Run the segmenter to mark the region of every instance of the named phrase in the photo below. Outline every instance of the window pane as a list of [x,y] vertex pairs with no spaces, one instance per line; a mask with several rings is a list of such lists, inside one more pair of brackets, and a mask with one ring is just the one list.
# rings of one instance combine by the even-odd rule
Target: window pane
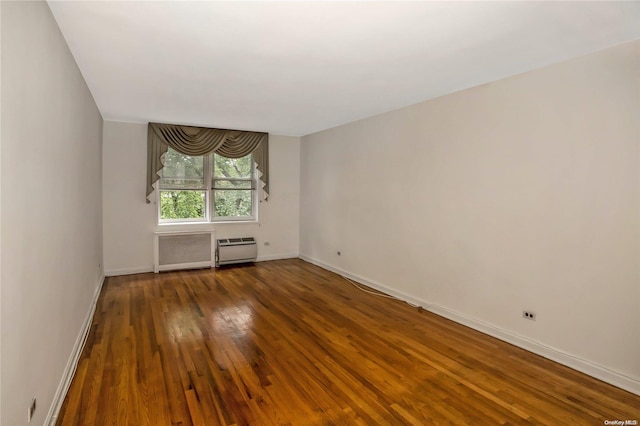
[[252,181],[248,180],[214,180],[214,189],[252,189]]
[[252,155],[250,154],[244,157],[236,159],[227,158],[216,154],[214,154],[214,161],[215,165],[214,172],[214,177],[219,178],[252,178]]
[[180,153],[170,148],[164,156],[164,167],[162,170],[162,178],[160,184],[160,188],[205,188],[204,175],[204,156],[197,157],[189,156]]
[[215,217],[250,217],[252,214],[252,190],[215,190],[214,193]]
[[206,215],[206,191],[194,191],[180,190],[178,191],[160,191],[161,216],[161,220],[180,219],[205,219]]

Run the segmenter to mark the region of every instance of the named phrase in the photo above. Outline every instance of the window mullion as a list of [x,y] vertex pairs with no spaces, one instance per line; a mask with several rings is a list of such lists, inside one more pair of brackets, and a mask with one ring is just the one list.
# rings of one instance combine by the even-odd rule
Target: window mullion
[[207,187],[207,221],[213,221],[214,209],[213,178],[214,174],[213,168],[215,163],[213,159],[214,152],[210,154],[205,157],[205,180]]

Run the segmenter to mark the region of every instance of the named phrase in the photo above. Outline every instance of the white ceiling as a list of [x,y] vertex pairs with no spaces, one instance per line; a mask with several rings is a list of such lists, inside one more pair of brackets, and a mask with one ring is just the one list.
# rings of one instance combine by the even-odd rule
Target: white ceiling
[[640,38],[640,2],[273,2],[49,1],[49,5],[105,119],[138,122],[152,121],[260,131],[300,136],[419,102]]

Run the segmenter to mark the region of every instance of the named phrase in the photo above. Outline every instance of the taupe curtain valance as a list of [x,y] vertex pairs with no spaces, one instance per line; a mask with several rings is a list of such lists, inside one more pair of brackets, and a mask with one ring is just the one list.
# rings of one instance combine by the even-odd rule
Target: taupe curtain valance
[[268,133],[207,128],[155,123],[148,123],[148,151],[147,184],[146,194],[148,204],[150,201],[149,196],[154,191],[153,184],[160,179],[159,173],[163,167],[161,159],[170,147],[183,154],[193,156],[207,155],[213,152],[229,158],[239,158],[252,153],[257,168],[261,174],[260,179],[263,185],[266,201],[269,193],[268,146]]

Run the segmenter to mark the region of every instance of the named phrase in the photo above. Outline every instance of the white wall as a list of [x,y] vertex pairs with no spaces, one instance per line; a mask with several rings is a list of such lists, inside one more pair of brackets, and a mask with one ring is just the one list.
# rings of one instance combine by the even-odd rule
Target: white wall
[[[301,256],[329,268],[344,272],[410,300],[433,305],[430,309],[589,372],[640,394],[640,197],[640,42],[634,42],[545,68],[304,137],[301,155]],[[524,308],[537,312],[537,322],[522,319],[520,314]]]
[[75,346],[82,333],[95,293],[102,280],[102,215],[101,172],[102,118],[79,70],[45,2],[3,2],[1,20],[2,42],[2,80],[1,237],[2,262],[1,267],[2,293],[1,308],[2,416],[0,424],[13,426],[27,423],[27,410],[33,396],[37,398],[37,409],[32,424],[43,424],[62,380]]
[[103,132],[103,214],[104,264],[106,276],[124,273],[147,272],[153,269],[153,234],[155,223],[155,214],[154,205],[145,203],[146,149],[147,125],[105,121]]
[[[1,344],[2,316],[0,312],[0,423],[2,418],[2,397],[1,399],[2,391],[2,346]],[[1,181],[2,170],[1,166],[2,162],[1,157],[2,137],[2,133],[0,129],[0,223],[1,225],[2,210]],[[1,242],[0,245],[0,308],[2,305],[2,271]],[[0,86],[0,125],[2,122],[2,101],[1,103],[2,96],[1,83]],[[1,16],[2,6],[2,2],[0,2],[0,46],[2,45]],[[0,82],[2,81],[2,68],[0,65]],[[2,239],[1,226],[0,227],[0,243]],[[1,57],[2,53],[0,48],[0,63],[1,65]]]
[[[106,121],[104,127],[103,163],[104,176],[103,185],[104,227],[104,258],[106,275],[153,271],[153,233],[156,227],[156,204],[145,204],[145,185],[147,138],[147,124]],[[259,223],[206,225],[197,227],[201,229],[215,229],[217,239],[233,236],[253,236],[257,239],[259,260],[298,257],[299,229],[300,142],[298,137],[270,135],[270,183],[271,193],[267,202],[262,202],[259,207]]]

